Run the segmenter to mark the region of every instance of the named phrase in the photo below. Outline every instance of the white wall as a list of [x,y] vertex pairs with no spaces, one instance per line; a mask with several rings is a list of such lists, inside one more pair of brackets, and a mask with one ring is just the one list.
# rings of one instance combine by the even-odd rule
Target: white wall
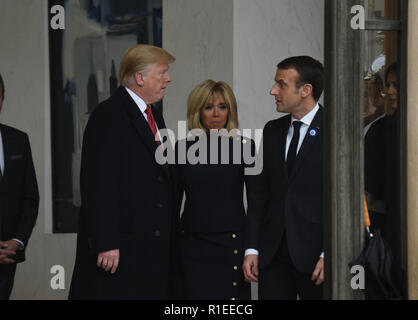
[[287,57],[297,55],[309,55],[323,62],[324,34],[324,0],[167,0],[163,0],[163,47],[178,58],[170,69],[173,81],[169,86],[164,101],[164,114],[168,128],[177,129],[177,120],[186,119],[187,97],[191,90],[200,82],[207,79],[223,80],[230,84],[233,88],[238,100],[238,111],[241,128],[262,128],[268,120],[282,116],[276,112],[273,99],[268,92],[272,86],[277,64]]
[[263,128],[266,122],[284,115],[277,113],[274,99],[269,92],[274,83],[274,79],[277,65],[280,61],[288,57],[298,55],[309,55],[323,62],[324,50],[324,0],[234,0],[234,77],[233,88],[237,98],[239,110],[238,111],[241,128]]
[[167,128],[177,129],[177,120],[186,120],[187,101],[188,95],[193,88],[202,81],[209,79],[226,81],[232,88],[233,76],[233,0],[163,0],[163,47],[175,56],[177,60],[173,64],[170,69],[172,81],[167,88],[167,93],[164,99],[164,112]]

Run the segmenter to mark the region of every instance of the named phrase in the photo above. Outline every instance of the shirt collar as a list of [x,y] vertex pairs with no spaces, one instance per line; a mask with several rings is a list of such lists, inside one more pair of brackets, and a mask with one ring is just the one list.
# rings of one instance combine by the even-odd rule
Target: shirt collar
[[147,105],[138,95],[131,90],[129,88],[125,87],[126,90],[132,98],[137,105],[143,114],[144,112],[145,114],[145,110],[147,106]]
[[294,121],[299,121],[308,126],[310,126],[316,114],[319,109],[319,104],[317,103],[315,107],[308,113],[302,118],[299,120],[293,117],[293,114],[291,117],[291,123],[293,124]]

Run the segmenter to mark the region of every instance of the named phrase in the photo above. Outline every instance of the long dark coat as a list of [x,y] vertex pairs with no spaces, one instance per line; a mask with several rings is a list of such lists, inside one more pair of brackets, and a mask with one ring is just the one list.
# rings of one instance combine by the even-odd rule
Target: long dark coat
[[[97,106],[90,118],[84,134],[81,171],[81,191],[82,203],[77,243],[77,252],[69,299],[164,299],[171,298],[169,294],[171,276],[174,271],[172,262],[175,257],[173,253],[176,219],[174,215],[171,171],[168,165],[159,165],[155,159],[156,143],[150,127],[136,104],[124,88],[120,87],[112,97]],[[96,267],[98,253],[108,251],[113,249],[120,249],[120,260],[117,272],[112,274]],[[164,120],[157,110],[153,108],[153,113],[159,130],[165,128]]]

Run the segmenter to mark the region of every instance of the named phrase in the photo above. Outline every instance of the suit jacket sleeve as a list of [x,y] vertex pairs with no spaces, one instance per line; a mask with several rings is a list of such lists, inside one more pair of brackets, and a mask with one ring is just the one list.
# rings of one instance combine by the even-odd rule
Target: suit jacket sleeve
[[39,195],[36,176],[32,156],[28,135],[24,134],[24,145],[25,169],[22,203],[22,211],[14,237],[22,241],[26,247],[30,236],[35,225],[38,213],[39,203]]
[[256,155],[258,163],[262,163],[262,170],[260,174],[251,176],[246,176],[247,203],[246,236],[246,248],[259,249],[259,237],[260,231],[267,209],[270,197],[269,182],[266,165],[265,156],[267,146],[265,137],[267,125],[263,133],[263,137],[261,145]]
[[88,238],[90,248],[95,253],[100,253],[119,248],[120,244],[120,235],[119,222],[121,191],[120,180],[122,175],[121,171],[123,167],[122,154],[122,141],[120,135],[120,121],[107,109],[97,109],[90,118],[85,131],[83,143],[80,186],[82,201],[82,218],[85,222],[83,225]]

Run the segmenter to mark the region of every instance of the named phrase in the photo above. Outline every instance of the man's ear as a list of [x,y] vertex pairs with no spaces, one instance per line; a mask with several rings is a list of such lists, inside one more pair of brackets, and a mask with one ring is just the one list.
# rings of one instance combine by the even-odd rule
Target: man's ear
[[305,98],[311,95],[313,95],[313,88],[311,84],[304,84],[301,89],[301,94],[303,98]]
[[144,78],[143,73],[137,72],[134,75],[134,79],[136,84],[141,87],[144,85]]

